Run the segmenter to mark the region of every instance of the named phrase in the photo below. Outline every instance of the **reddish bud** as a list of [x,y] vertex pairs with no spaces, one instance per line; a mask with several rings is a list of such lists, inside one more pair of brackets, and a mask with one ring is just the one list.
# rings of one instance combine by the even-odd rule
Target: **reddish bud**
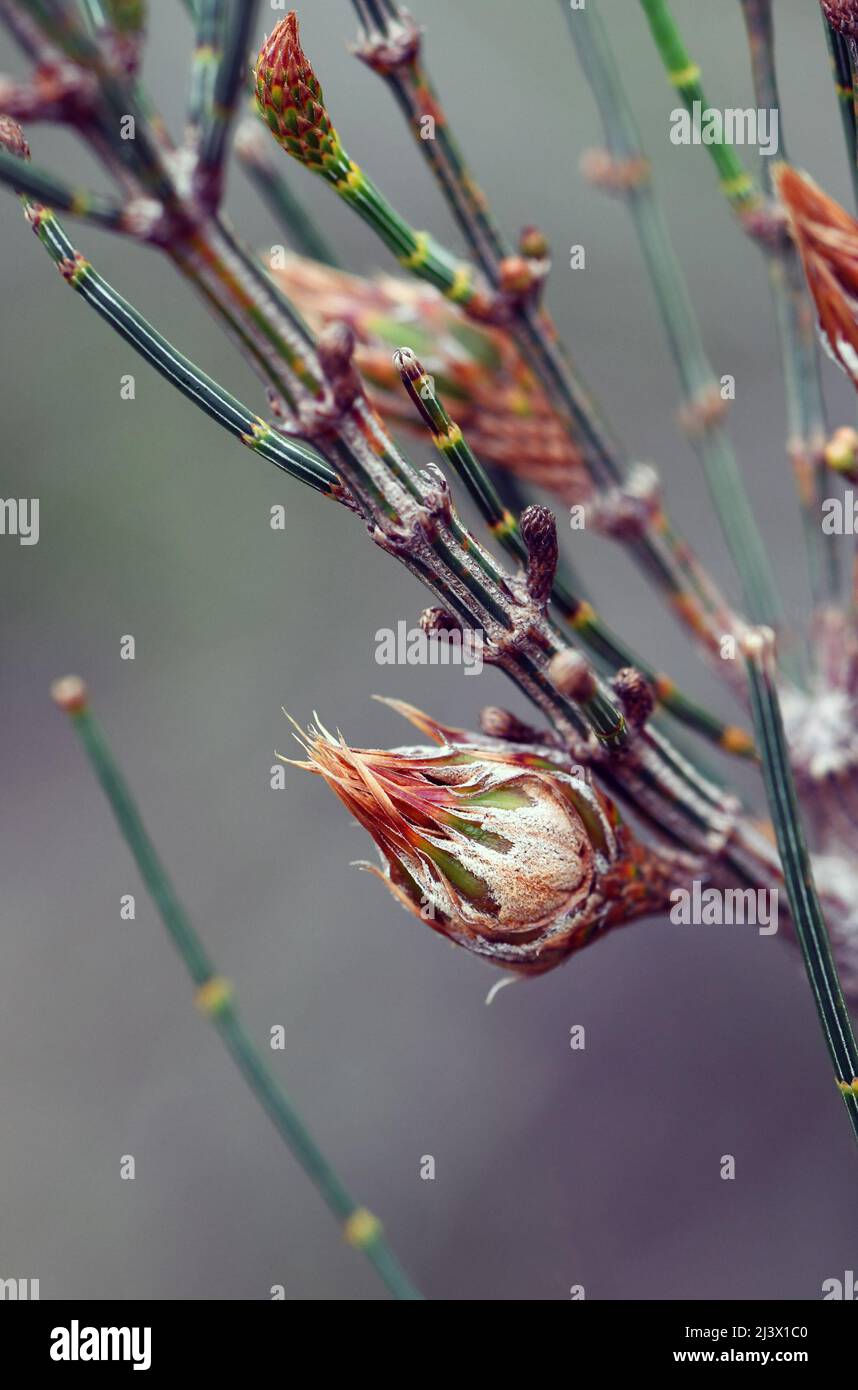
[[349,173],[349,163],[325,108],[322,89],[300,43],[297,18],[294,10],[280,21],[261,48],[256,65],[256,89],[258,106],[276,139],[287,152],[310,168],[338,182]]

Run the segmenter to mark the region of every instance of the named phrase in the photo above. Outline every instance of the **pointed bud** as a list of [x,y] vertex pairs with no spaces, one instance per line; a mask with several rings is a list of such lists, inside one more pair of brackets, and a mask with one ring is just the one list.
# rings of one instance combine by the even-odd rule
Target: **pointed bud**
[[534,504],[525,508],[521,515],[519,525],[520,532],[527,549],[527,582],[528,590],[535,603],[541,608],[545,608],[550,598],[558,560],[558,543],[555,517],[550,509],[540,504]]
[[258,107],[278,142],[288,153],[311,169],[337,183],[349,174],[349,162],[326,111],[321,87],[300,43],[297,18],[294,10],[279,22],[260,50],[255,70]]
[[448,729],[410,707],[391,702],[441,745],[435,748],[353,749],[318,725],[299,737],[308,756],[299,766],[320,775],[373,838],[381,854],[382,868],[376,872],[406,908],[455,942],[508,968],[536,974],[553,967],[605,929],[663,906],[677,880],[676,863],[640,847],[584,769],[523,748],[480,745],[479,737]]
[[858,222],[818,187],[811,178],[782,163],[775,171],[777,187],[788,217],[792,234],[800,254],[806,279],[816,307],[823,344],[828,352],[858,386]]

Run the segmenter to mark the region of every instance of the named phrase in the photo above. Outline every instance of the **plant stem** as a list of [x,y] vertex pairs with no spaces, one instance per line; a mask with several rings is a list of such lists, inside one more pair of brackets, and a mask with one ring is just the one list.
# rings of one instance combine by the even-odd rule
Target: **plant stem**
[[[69,284],[163,374],[245,444],[280,467],[341,501],[348,500],[370,525],[375,540],[398,557],[465,625],[483,632],[488,653],[554,726],[570,753],[580,761],[592,760],[592,749],[581,741],[589,726],[575,702],[558,690],[547,671],[553,657],[568,645],[534,608],[524,609],[493,560],[463,526],[435,481],[417,473],[398,451],[362,395],[357,395],[336,429],[325,426],[325,449],[336,476],[310,451],[281,436],[181,357],[77,254],[52,212],[30,205],[29,214],[35,229]],[[654,728],[638,735],[632,757],[623,755],[617,767],[609,755],[599,767],[608,786],[660,833],[722,861],[745,880],[771,874],[765,851],[745,821]],[[295,316],[280,312],[268,287],[237,277],[224,258],[229,243],[211,256],[217,274],[208,287],[229,313],[249,295],[254,315],[279,342],[286,333],[304,354],[303,364],[284,361],[306,408],[312,406],[319,390],[319,361],[312,340],[305,342],[306,327]]]
[[831,69],[836,101],[840,113],[855,201],[858,206],[858,135],[856,131],[856,78],[851,45],[848,39],[829,24],[824,12],[821,11],[821,18],[831,61]]
[[[828,434],[827,415],[820,376],[814,313],[799,259],[791,242],[781,244],[777,261],[770,261],[770,278],[780,336],[787,397],[789,443],[800,501],[812,596],[817,606],[835,602],[841,594],[837,547],[826,542],[820,527],[821,508],[827,492],[824,449]],[[779,159],[789,161],[775,62],[772,0],[741,0],[747,31],[755,96],[758,107],[778,114]],[[767,197],[773,198],[773,158],[760,155],[763,186]]]
[[[705,147],[718,173],[722,194],[766,255],[786,385],[788,416],[788,451],[792,460],[808,549],[808,567],[817,593],[836,597],[836,575],[830,562],[825,570],[827,590],[822,589],[818,559],[822,538],[815,506],[816,482],[824,466],[823,453],[827,432],[814,333],[815,314],[805,287],[797,252],[788,238],[775,232],[769,241],[759,235],[756,219],[771,216],[761,192],[731,146],[718,138]],[[640,0],[668,77],[690,111],[708,106],[697,64],[692,61],[666,0]],[[753,71],[760,104],[779,110],[770,43],[758,47]],[[765,178],[770,174],[764,159]]]
[[228,9],[222,46],[216,53],[211,103],[204,112],[200,141],[197,175],[198,191],[204,203],[210,207],[217,207],[221,198],[228,139],[237,103],[249,66],[250,37],[256,21],[258,0],[239,0]]
[[241,124],[236,132],[235,151],[256,190],[269,207],[277,221],[287,233],[290,242],[299,253],[331,267],[340,268],[341,262],[333,251],[327,238],[296,196],[280,170],[280,162],[270,158],[271,142],[260,121],[247,119]]
[[858,1140],[858,1051],[814,882],[787,746],[774,675],[774,637],[769,629],[749,630],[742,642],[747,666],[752,707],[770,811],[775,830],[794,926],[835,1074],[835,1080],[843,1098],[856,1140]]
[[223,29],[226,0],[203,0],[196,26],[194,48],[191,60],[187,126],[189,143],[194,148],[198,148],[204,127],[210,126],[213,120],[214,88],[222,52]]
[[72,288],[122,337],[162,375],[213,419],[260,456],[300,481],[329,496],[339,495],[338,480],[322,458],[304,444],[283,437],[191,362],[155,330],[76,250],[51,210],[25,201],[27,214],[39,239]]
[[[645,172],[624,193],[655,295],[679,378],[693,448],[698,454],[725,540],[741,580],[744,607],[754,621],[780,625],[783,620],[782,607],[768,556],[755,520],[728,433],[719,421],[719,381],[708,359],[682,268],[671,242],[667,225],[653,185],[635,119],[603,24],[597,0],[592,0],[584,10],[571,11],[564,5],[579,59],[600,111],[609,153],[615,161],[635,163]],[[709,418],[706,409],[714,399],[715,407]]]
[[111,807],[121,833],[158,912],[195,985],[197,1007],[210,1018],[232,1058],[282,1138],[343,1229],[344,1238],[364,1254],[397,1300],[418,1301],[422,1297],[410,1282],[384,1235],[379,1220],[355,1201],[310,1134],[298,1112],[274,1076],[241,1021],[230,982],[220,975],[178,898],[113,754],[90,710],[85,687],[76,677],[66,677],[53,687],[55,701],[66,710]]
[[[435,140],[416,140],[490,285],[497,291],[508,246],[493,219],[487,199],[470,175],[443,111],[420,61],[420,33],[411,19],[390,0],[353,0],[364,31],[357,55],[385,79],[416,133],[426,102],[435,121]],[[573,442],[582,453],[591,479],[600,487],[615,488],[626,485],[629,464],[621,446],[613,436],[573,362],[561,344],[551,318],[532,295],[509,305],[507,331],[536,377]],[[687,563],[692,553],[673,528],[661,506],[656,521],[631,537],[621,537],[635,560],[649,576],[676,617],[710,653],[717,650],[727,606],[713,601],[714,584],[699,584],[699,565]],[[406,226],[400,215],[371,184],[372,197],[383,200],[387,221]],[[473,313],[482,296],[475,291],[472,302],[462,301],[467,312]],[[362,172],[342,151],[347,166],[363,178]],[[419,278],[423,275],[419,262],[407,266]],[[342,173],[339,190],[343,196],[348,175]],[[369,221],[366,210],[358,205],[358,212]]]
[[[135,181],[173,213],[178,212],[178,197],[164,164],[153,129],[135,90],[122,81],[110,70],[98,45],[81,24],[77,10],[65,0],[27,0],[29,13],[48,41],[56,45],[66,57],[98,80],[101,104],[96,123],[97,130],[117,161]],[[122,138],[123,126],[129,118],[133,120],[134,139]]]
[[112,199],[88,190],[69,186],[50,173],[0,148],[0,181],[20,194],[25,194],[39,201],[43,200],[60,209],[94,224],[115,231],[127,232],[124,206]]
[[[435,446],[450,463],[466,487],[493,535],[518,562],[526,564],[527,552],[516,517],[504,506],[492,481],[470,448],[460,428],[451,418],[438,394],[432,379],[409,349],[399,349],[394,358],[411,401],[432,435]],[[578,597],[561,578],[555,577],[552,587],[552,602],[587,649],[607,662],[615,673],[620,667],[633,666],[649,681],[656,697],[675,717],[725,750],[746,757],[754,757],[753,741],[744,730],[723,724],[677,689],[670,677],[658,674],[607,627],[590,603]]]

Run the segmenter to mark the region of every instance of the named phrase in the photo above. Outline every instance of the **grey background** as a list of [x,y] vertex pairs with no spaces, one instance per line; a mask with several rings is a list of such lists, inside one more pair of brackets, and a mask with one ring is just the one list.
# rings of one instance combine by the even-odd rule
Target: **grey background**
[[[580,1282],[590,1298],[819,1298],[821,1281],[857,1267],[853,1151],[801,970],[784,944],[746,930],[635,924],[545,978],[513,986],[484,1007],[495,972],[422,929],[349,863],[371,848],[322,783],[290,770],[285,791],[268,788],[274,749],[290,750],[281,704],[303,722],[315,709],[357,744],[397,744],[406,726],[369,699],[375,690],[413,700],[452,723],[471,724],[483,703],[519,704],[497,674],[375,666],[375,630],[415,618],[426,599],[418,584],[370,545],[356,521],[252,458],[169,389],[65,289],[8,196],[0,200],[4,344],[2,361],[3,495],[41,498],[41,543],[0,542],[3,671],[0,983],[0,1277],[39,1277],[43,1297],[261,1299],[279,1282],[293,1299],[377,1299],[382,1288],[340,1235],[191,1003],[190,989],[77,746],[46,694],[54,676],[82,672],[180,891],[259,1039],[283,1023],[288,1046],[271,1061],[353,1190],[380,1215],[412,1275],[433,1299],[562,1299]],[[659,460],[674,513],[733,596],[736,589],[695,462],[673,424],[676,382],[624,210],[583,184],[578,158],[600,135],[559,7],[553,0],[414,0],[435,81],[504,227],[538,221],[557,252],[549,300],[590,381],[636,455]],[[806,614],[807,590],[791,481],[783,451],[784,409],[763,264],[721,205],[704,152],[668,144],[671,95],[633,0],[604,3],[717,369],[737,376],[734,436],[790,612]],[[384,86],[345,51],[357,28],[347,0],[316,0],[300,7],[304,38],[344,141],[415,224],[459,241]],[[778,0],[780,74],[793,158],[843,201],[849,185],[815,3]],[[155,254],[78,226],[76,243],[164,332],[248,401],[260,402],[255,383],[191,295]],[[731,718],[738,713],[615,547],[583,537],[576,551],[605,615],[660,665]],[[719,106],[751,104],[739,4],[677,0],[675,7]],[[176,129],[183,108],[189,29],[178,4],[158,0],[146,76]],[[355,270],[389,267],[382,250],[325,187],[290,164],[288,174]],[[34,158],[102,187],[102,177],[67,134],[32,127]],[[282,239],[235,171],[228,202],[243,232],[260,246]],[[836,424],[854,419],[853,398],[827,368]],[[282,500],[289,511],[285,534],[269,530],[269,507]],[[587,271],[569,271],[565,247],[586,245]],[[119,920],[120,895],[137,894],[137,921]],[[119,376],[136,374],[137,401],[120,401]],[[571,1025],[586,1026],[587,1051],[569,1050]],[[720,1157],[736,1155],[736,1181],[720,1180]],[[118,659],[124,633],[136,636],[136,661]],[[120,1180],[121,1155],[135,1155],[137,1179]],[[436,1181],[418,1178],[424,1154],[436,1157]],[[24,71],[4,39],[0,68]],[[761,805],[757,779],[746,773],[740,786]]]

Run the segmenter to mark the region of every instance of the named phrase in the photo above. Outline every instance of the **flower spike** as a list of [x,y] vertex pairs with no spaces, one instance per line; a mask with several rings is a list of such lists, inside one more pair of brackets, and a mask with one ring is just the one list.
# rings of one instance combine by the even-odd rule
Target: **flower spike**
[[350,171],[350,163],[326,110],[321,86],[300,43],[297,16],[293,10],[279,22],[260,50],[256,68],[256,90],[258,107],[278,142],[292,156],[336,184],[347,178]]

